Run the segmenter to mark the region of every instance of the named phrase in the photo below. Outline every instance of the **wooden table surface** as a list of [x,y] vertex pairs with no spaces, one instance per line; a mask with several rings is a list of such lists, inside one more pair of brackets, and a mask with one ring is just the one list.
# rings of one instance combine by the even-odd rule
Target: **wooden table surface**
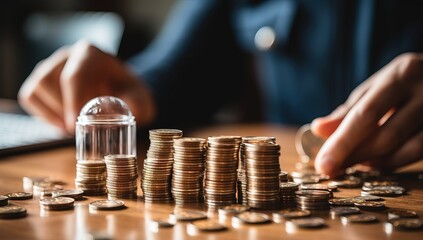
[[[325,240],[340,239],[399,239],[403,240],[416,239],[423,239],[423,231],[390,231],[384,226],[388,216],[386,211],[371,213],[378,217],[380,221],[373,224],[353,224],[343,225],[339,218],[331,218],[328,212],[313,214],[324,217],[327,222],[327,227],[316,229],[295,229],[287,228],[285,223],[273,223],[261,225],[232,225],[231,221],[227,221],[228,231],[192,234],[187,232],[187,223],[178,222],[174,227],[155,230],[150,227],[151,219],[166,218],[176,207],[172,204],[145,204],[141,198],[134,200],[125,200],[126,209],[115,211],[90,211],[88,205],[91,201],[108,197],[89,197],[85,200],[76,202],[74,209],[63,211],[46,211],[40,210],[38,197],[28,200],[9,200],[14,203],[25,207],[29,213],[26,218],[8,220],[0,218],[0,239],[87,239],[88,233],[107,236],[113,239],[189,239],[193,238],[208,239],[319,239]],[[0,158],[0,194],[23,190],[22,181],[23,176],[37,176],[63,180],[67,183],[66,188],[70,189],[74,188],[74,180],[76,173],[75,147],[66,147],[43,151]],[[297,128],[262,124],[264,125],[238,125],[211,127],[188,132],[184,132],[184,136],[199,137],[207,137],[213,135],[234,135],[247,136],[251,135],[274,136],[281,147],[280,165],[282,170],[290,172],[295,170],[295,165],[299,158],[294,147],[294,138]],[[423,161],[399,170],[400,183],[409,190],[406,195],[399,197],[388,197],[384,199],[388,208],[401,208],[417,211],[421,220],[423,216],[423,180],[418,180],[418,175],[423,173]],[[149,143],[147,139],[139,139],[138,162],[140,170]],[[335,197],[360,195],[360,189],[341,189],[335,193]],[[215,211],[207,210],[205,206],[185,207],[207,211],[210,218],[219,218]],[[137,191],[141,197],[141,188]],[[272,212],[264,212],[271,215]]]

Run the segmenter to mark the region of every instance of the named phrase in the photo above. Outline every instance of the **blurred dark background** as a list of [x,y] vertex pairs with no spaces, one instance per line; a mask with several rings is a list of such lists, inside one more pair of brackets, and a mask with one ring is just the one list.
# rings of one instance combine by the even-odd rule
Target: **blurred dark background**
[[80,38],[87,38],[102,49],[116,55],[124,61],[147,46],[157,33],[175,1],[169,0],[43,0],[30,1],[24,0],[15,0],[13,1],[3,1],[0,7],[0,98],[15,99],[20,86],[33,69],[36,63],[50,55],[54,50],[63,45],[71,44]]

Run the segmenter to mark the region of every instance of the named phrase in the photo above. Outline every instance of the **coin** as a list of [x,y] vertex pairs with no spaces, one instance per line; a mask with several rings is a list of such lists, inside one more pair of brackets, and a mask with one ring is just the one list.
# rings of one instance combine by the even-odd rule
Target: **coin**
[[164,228],[169,228],[174,226],[175,224],[175,223],[168,220],[160,219],[153,219],[150,224],[150,225],[153,229]]
[[53,198],[48,198],[40,199],[40,205],[43,209],[50,210],[65,210],[70,209],[74,207],[74,201],[76,200],[70,197],[55,197]]
[[342,216],[347,215],[360,213],[360,209],[357,207],[335,207],[330,209],[330,214],[333,216]]
[[418,217],[417,212],[411,210],[401,209],[390,209],[388,212],[388,219],[390,220],[402,218],[416,218]]
[[323,218],[317,217],[308,217],[306,218],[292,219],[286,222],[288,224],[292,223],[294,226],[302,228],[317,228],[325,226],[325,221]]
[[125,204],[124,201],[118,200],[98,200],[89,203],[89,207],[92,209],[99,210],[117,210],[125,208]]
[[0,206],[4,206],[8,205],[8,199],[10,198],[6,197],[8,196],[0,195]]
[[83,197],[83,193],[85,193],[81,190],[67,189],[63,190],[59,190],[55,191],[52,192],[52,197],[68,197],[72,198],[76,200],[81,200]]
[[[353,198],[331,198],[333,199],[329,199],[328,201],[331,206],[354,206],[354,202],[355,203]],[[363,199],[362,201],[364,201]]]
[[254,224],[260,224],[269,223],[270,221],[270,217],[264,213],[254,212],[246,211],[248,212],[243,212],[232,217],[233,221],[235,221],[239,223]]
[[370,223],[377,222],[377,217],[373,215],[367,214],[353,214],[355,215],[343,216],[342,215],[341,220],[343,224],[352,223]]
[[175,210],[174,212],[170,214],[169,219],[176,222],[177,221],[192,221],[204,219],[208,218],[206,213],[202,211],[192,210]]
[[284,210],[272,213],[272,217],[274,221],[279,221],[282,219],[289,219],[302,218],[307,217],[311,215],[311,212],[307,210],[288,209],[286,210]]
[[6,198],[7,196],[9,200],[24,200],[31,199],[33,198],[33,194],[29,192],[11,192],[13,193],[9,193],[5,194]]
[[413,218],[401,218],[399,219],[389,220],[387,223],[392,225],[395,229],[402,230],[410,231],[413,230],[422,230],[423,228],[423,221],[419,220],[421,219]]
[[226,226],[220,223],[210,219],[203,219],[205,220],[200,220],[192,222],[187,225],[188,228],[193,228],[200,231],[204,231],[208,232],[213,231],[219,231],[226,230],[227,228]]
[[237,214],[250,210],[250,207],[247,205],[236,204],[232,204],[232,205],[225,206],[218,209],[219,214],[228,215],[233,215]]
[[310,124],[306,124],[302,126],[298,129],[298,130],[295,137],[295,145],[297,152],[300,156],[302,162],[309,162],[310,160],[314,160],[325,141],[322,138],[318,137],[312,133]]
[[354,202],[354,205],[359,208],[365,210],[382,210],[386,208],[385,204],[381,202],[373,201],[366,201],[362,202]]
[[380,201],[385,200],[379,196],[369,195],[365,195],[367,196],[357,196],[352,199],[357,200],[372,201]]
[[26,216],[27,215],[27,211],[24,207],[8,204],[10,205],[0,207],[0,219],[8,219],[21,218]]

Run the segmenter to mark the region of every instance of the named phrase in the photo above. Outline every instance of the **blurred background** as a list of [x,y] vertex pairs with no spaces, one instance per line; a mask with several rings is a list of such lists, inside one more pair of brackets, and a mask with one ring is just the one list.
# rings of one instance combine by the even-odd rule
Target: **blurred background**
[[119,57],[124,61],[137,52],[145,48],[154,37],[164,22],[175,1],[169,0],[43,0],[30,1],[26,0],[15,0],[13,1],[3,1],[0,10],[0,98],[15,99],[20,86],[33,69],[37,62],[47,57],[55,50],[61,46],[71,44],[82,38],[87,39],[101,49]]

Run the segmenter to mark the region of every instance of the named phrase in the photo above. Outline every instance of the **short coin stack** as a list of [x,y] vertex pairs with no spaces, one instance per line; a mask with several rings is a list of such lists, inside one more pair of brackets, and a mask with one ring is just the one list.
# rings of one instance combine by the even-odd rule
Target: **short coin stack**
[[298,208],[302,210],[325,210],[329,209],[329,201],[330,195],[329,191],[315,190],[300,190],[296,192],[297,205],[297,209]]
[[135,156],[131,155],[105,155],[105,161],[107,168],[107,181],[106,181],[108,197],[113,199],[114,198],[137,198],[137,182],[138,174],[137,161]]
[[294,192],[298,191],[299,187],[299,184],[294,182],[288,182],[284,183],[280,183],[280,197],[283,210],[284,209],[288,208],[292,208],[296,207],[296,193]]
[[76,189],[84,191],[84,195],[97,196],[101,195],[105,195],[107,190],[106,187],[107,172],[106,167],[104,160],[79,160],[76,165],[76,176],[75,183]]
[[238,188],[239,186],[238,193],[238,203],[246,205],[247,203],[246,195],[247,187],[245,160],[245,143],[256,143],[261,142],[276,143],[276,138],[274,137],[260,136],[245,136],[247,137],[242,137],[242,141],[240,149],[240,163],[238,169]]
[[217,207],[222,206],[231,205],[236,202],[236,190],[237,172],[239,157],[239,149],[242,138],[239,136],[210,136],[208,139],[206,163],[206,169],[204,189],[205,203],[209,206]]
[[150,145],[147,153],[147,157],[144,161],[142,179],[141,184],[145,201],[150,203],[155,202],[172,202],[171,183],[172,169],[174,160],[173,156],[174,152],[173,145],[175,139],[182,137],[183,133],[181,130],[175,129],[154,129],[149,131]]
[[250,207],[264,210],[277,209],[281,206],[279,189],[280,185],[279,182],[280,166],[279,161],[280,151],[280,147],[278,144],[265,142],[259,142],[257,143],[245,143],[245,159],[246,165],[247,187],[247,202]]
[[172,195],[176,204],[182,204],[204,202],[204,197],[203,192],[204,166],[206,150],[205,146],[206,140],[202,138],[195,138],[183,137],[174,140],[174,158],[172,180]]

